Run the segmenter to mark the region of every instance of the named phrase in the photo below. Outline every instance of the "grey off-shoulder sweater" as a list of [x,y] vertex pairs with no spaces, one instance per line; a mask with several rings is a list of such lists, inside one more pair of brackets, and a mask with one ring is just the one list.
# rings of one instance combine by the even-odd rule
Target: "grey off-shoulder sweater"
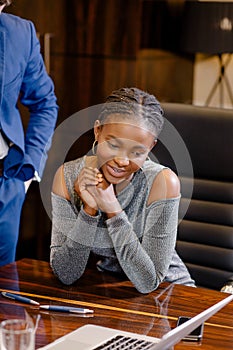
[[100,256],[97,269],[115,272],[124,272],[128,278],[139,292],[146,293],[155,290],[162,281],[167,281],[191,286],[195,285],[189,274],[188,270],[175,251],[175,245],[177,232],[179,197],[158,201],[146,206],[151,187],[155,178],[164,167],[150,160],[145,162],[143,168],[136,173],[128,186],[117,195],[118,200],[123,210],[120,214],[107,220],[105,213],[99,212],[97,216],[90,216],[85,213],[74,189],[74,182],[84,165],[85,157],[78,159],[64,164],[64,173],[66,184],[71,200],[69,201],[52,193],[52,229],[50,263],[54,273],[64,284],[72,284],[81,277],[84,272],[91,251]]

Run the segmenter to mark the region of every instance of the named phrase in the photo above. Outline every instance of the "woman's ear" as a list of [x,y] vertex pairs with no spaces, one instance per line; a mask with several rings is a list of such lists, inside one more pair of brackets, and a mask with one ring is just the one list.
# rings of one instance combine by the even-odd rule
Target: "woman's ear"
[[100,131],[101,125],[99,120],[96,120],[94,124],[94,130],[95,140],[99,141],[98,140],[98,136]]
[[151,147],[150,150],[151,151],[157,143],[157,142],[156,138],[153,142]]

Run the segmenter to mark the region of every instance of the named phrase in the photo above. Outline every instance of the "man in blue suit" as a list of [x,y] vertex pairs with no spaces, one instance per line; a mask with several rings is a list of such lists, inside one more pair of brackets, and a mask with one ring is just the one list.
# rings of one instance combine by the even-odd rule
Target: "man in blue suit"
[[[0,0],[0,266],[14,261],[15,257],[19,228],[21,211],[27,188],[32,180],[39,181],[42,175],[57,118],[57,106],[53,83],[46,71],[40,51],[40,46],[36,34],[34,26],[31,22],[6,13],[2,13],[3,8],[10,4],[11,0]],[[17,106],[18,100],[29,109],[30,117],[26,130],[24,131],[20,114]]]

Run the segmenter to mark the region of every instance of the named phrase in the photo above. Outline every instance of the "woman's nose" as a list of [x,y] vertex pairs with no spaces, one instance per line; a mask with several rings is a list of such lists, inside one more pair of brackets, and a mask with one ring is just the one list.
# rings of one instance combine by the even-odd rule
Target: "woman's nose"
[[116,156],[114,157],[114,161],[120,166],[127,166],[129,163],[129,158],[127,156],[123,156],[124,155],[120,156]]

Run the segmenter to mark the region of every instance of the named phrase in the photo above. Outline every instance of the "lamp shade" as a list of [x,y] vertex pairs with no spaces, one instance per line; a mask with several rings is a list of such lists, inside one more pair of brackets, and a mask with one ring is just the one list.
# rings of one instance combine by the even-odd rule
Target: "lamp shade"
[[187,1],[184,6],[180,46],[180,49],[185,52],[192,53],[197,53],[197,52],[214,54],[231,53],[233,52],[233,2],[221,1]]

